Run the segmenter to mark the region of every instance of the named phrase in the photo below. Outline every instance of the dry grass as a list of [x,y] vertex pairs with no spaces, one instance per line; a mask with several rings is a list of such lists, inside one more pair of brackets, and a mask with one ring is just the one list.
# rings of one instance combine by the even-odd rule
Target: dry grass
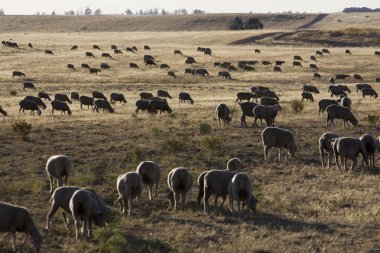
[[[320,168],[318,149],[318,137],[327,130],[350,136],[359,136],[366,132],[376,135],[378,127],[363,120],[370,114],[378,114],[379,100],[362,99],[355,91],[351,95],[355,115],[359,117],[360,127],[344,129],[340,121],[335,129],[325,129],[325,115],[318,117],[317,102],[305,104],[304,111],[295,114],[289,104],[292,99],[300,99],[302,83],[311,82],[321,90],[321,94],[315,95],[315,101],[327,97],[327,80],[334,73],[359,73],[379,91],[378,85],[372,83],[380,69],[379,64],[368,64],[377,61],[372,48],[352,48],[353,56],[346,56],[342,48],[331,48],[332,55],[319,58],[317,63],[323,77],[322,81],[311,81],[312,71],[307,68],[291,68],[290,63],[295,54],[307,59],[319,48],[303,47],[260,47],[262,55],[255,55],[253,46],[226,46],[229,42],[247,37],[251,32],[183,32],[179,33],[130,33],[48,34],[39,33],[25,34],[1,34],[4,39],[12,38],[23,45],[19,50],[0,47],[0,104],[11,116],[0,120],[0,199],[29,207],[40,230],[45,226],[45,217],[49,209],[48,181],[44,171],[45,162],[51,155],[63,153],[71,157],[76,165],[69,184],[92,187],[111,205],[116,197],[115,182],[118,175],[134,169],[141,160],[153,160],[159,163],[163,170],[158,199],[150,203],[145,188],[141,211],[134,209],[132,217],[121,217],[116,206],[109,232],[95,229],[97,236],[89,242],[74,240],[74,226],[66,232],[58,212],[54,218],[52,232],[44,235],[43,252],[105,252],[103,239],[113,235],[112,246],[124,245],[126,237],[129,252],[141,252],[149,247],[157,251],[198,252],[214,251],[225,252],[237,251],[250,252],[261,250],[277,252],[366,252],[380,248],[377,239],[379,231],[379,178],[376,172],[360,174],[343,173],[336,170]],[[177,212],[167,210],[168,204],[165,198],[166,176],[173,167],[188,166],[195,179],[203,170],[224,168],[228,159],[236,156],[241,158],[261,200],[256,217],[249,216],[239,219],[226,211],[219,215],[207,216],[197,210],[195,202],[196,186],[190,192],[187,209]],[[249,91],[252,85],[266,85],[280,94],[283,110],[277,118],[278,125],[292,130],[301,149],[296,158],[279,164],[273,151],[271,162],[264,162],[260,137],[262,128],[240,129],[240,112],[233,119],[231,125],[225,128],[218,126],[214,113],[216,105],[222,102],[239,111],[238,105],[234,103],[238,91]],[[96,90],[103,91],[107,96],[114,91],[125,93],[128,101],[126,105],[115,104],[116,113],[112,115],[80,110],[78,103],[71,105],[73,116],[50,115],[49,109],[43,112],[42,117],[18,114],[18,101],[27,95],[35,95],[37,91],[21,91],[21,80],[10,76],[15,69],[25,72],[28,78],[36,83],[38,91],[45,90],[52,95],[59,92],[68,94],[74,90],[85,96]],[[181,90],[190,92],[195,101],[194,105],[178,103],[178,98],[170,102],[175,116],[161,115],[151,116],[144,113],[133,116],[138,93],[143,90],[155,92],[159,89],[166,89],[176,97]],[[84,54],[95,43],[108,52],[112,43],[123,47],[134,45],[141,49],[145,43],[151,46],[153,55],[160,61],[167,63],[179,74],[177,79],[168,78],[164,70],[142,66],[143,52],[118,56],[113,60],[100,59],[100,53],[95,51],[96,59],[85,59]],[[274,73],[270,67],[257,66],[257,71],[250,73],[232,73],[233,80],[227,81],[216,77],[218,69],[212,67],[212,62],[228,60],[235,63],[242,59],[267,60],[286,60],[282,73]],[[204,78],[183,75],[185,57],[173,55],[173,49],[181,49],[184,54],[194,56],[200,66],[207,68],[212,76]],[[82,70],[73,72],[66,69],[66,63],[86,63],[96,66],[105,61],[113,67],[95,77]],[[23,141],[12,131],[11,123],[17,120],[25,120],[33,126],[28,142]],[[216,56],[208,57],[196,52],[196,46],[210,46]],[[199,126],[202,122],[211,125],[211,132],[205,135],[199,134]],[[142,67],[138,70],[128,69],[128,62],[136,62]],[[0,246],[9,245],[9,237],[4,235],[0,241]],[[46,56],[40,49],[52,49],[56,56]],[[80,49],[75,53],[68,49],[75,43]],[[26,42],[32,42],[36,49],[32,50],[25,47]],[[219,144],[217,152],[210,148],[210,142]],[[17,95],[11,97],[10,90],[17,90]],[[348,82],[349,87],[354,90],[354,83]]]

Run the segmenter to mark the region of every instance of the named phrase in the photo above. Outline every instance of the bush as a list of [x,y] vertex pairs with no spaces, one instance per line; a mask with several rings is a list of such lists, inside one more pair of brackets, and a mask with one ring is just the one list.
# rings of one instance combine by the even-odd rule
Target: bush
[[119,253],[123,252],[129,242],[126,239],[119,230],[110,228],[102,228],[96,232],[95,237],[98,240],[99,244],[99,252],[108,253]]
[[200,140],[200,146],[203,152],[213,155],[221,154],[223,152],[224,146],[224,141],[222,138],[214,136],[208,136],[210,137],[205,137]]
[[365,120],[369,122],[371,124],[376,124],[380,119],[380,117],[378,115],[372,114],[368,114],[366,118],[365,116]]
[[32,125],[28,123],[24,120],[20,121],[16,121],[12,123],[12,127],[15,133],[20,136],[23,140],[26,140],[28,135],[30,134],[32,127]]
[[212,129],[210,125],[206,123],[200,123],[199,126],[199,133],[202,135],[208,134],[210,133]]
[[164,140],[162,144],[163,148],[170,153],[174,153],[179,151],[184,150],[185,147],[188,141],[186,138],[182,137],[172,137],[174,138],[169,138]]
[[304,103],[300,100],[294,99],[292,100],[291,100],[290,104],[293,111],[297,113],[301,112],[304,108]]

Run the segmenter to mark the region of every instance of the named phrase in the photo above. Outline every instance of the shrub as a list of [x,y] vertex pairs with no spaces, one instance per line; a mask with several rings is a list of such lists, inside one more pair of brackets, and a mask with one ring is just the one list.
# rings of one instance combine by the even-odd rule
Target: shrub
[[290,104],[293,111],[297,113],[301,112],[304,108],[304,103],[300,100],[294,99],[290,101]]
[[206,123],[200,123],[199,126],[199,133],[202,135],[208,134],[210,133],[212,129],[210,125]]
[[224,146],[224,141],[222,138],[215,136],[207,136],[209,137],[205,137],[200,140],[200,146],[203,152],[213,155],[221,154],[223,152]]
[[103,228],[97,231],[96,230],[95,238],[98,240],[99,244],[99,252],[108,253],[119,253],[123,252],[129,242],[126,239],[119,230],[110,228]]
[[164,140],[162,144],[163,148],[170,153],[174,153],[180,151],[184,149],[188,141],[186,138],[182,137],[172,137],[174,138],[169,138]]
[[28,123],[24,120],[20,121],[16,121],[12,123],[12,127],[15,133],[20,136],[23,140],[26,140],[28,135],[30,134],[32,127],[32,125]]
[[380,119],[380,117],[378,115],[372,114],[368,114],[365,118],[365,120],[369,122],[371,124],[376,124]]

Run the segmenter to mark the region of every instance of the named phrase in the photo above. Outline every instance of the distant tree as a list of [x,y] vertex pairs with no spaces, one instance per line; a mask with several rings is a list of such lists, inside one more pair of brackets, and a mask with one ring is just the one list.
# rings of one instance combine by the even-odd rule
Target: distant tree
[[46,13],[44,12],[42,12],[41,15],[46,15]]
[[185,9],[181,9],[181,14],[185,14],[184,15],[188,14],[188,11]]
[[52,15],[56,15],[55,11],[53,10],[51,14]]
[[125,14],[129,16],[133,15],[133,12],[129,9],[128,8],[125,12]]
[[197,9],[196,8],[193,12],[193,14],[204,14],[205,12],[205,11]]
[[149,15],[153,15],[153,9],[149,9],[148,14]]
[[140,16],[144,15],[143,9],[142,11],[140,8],[139,14]]
[[159,13],[158,8],[157,7],[153,9],[153,15],[158,15]]
[[76,15],[80,15],[80,11],[78,10],[77,9]]
[[0,9],[0,16],[4,16],[5,14],[3,9]]
[[[75,12],[72,10],[68,10],[70,11],[65,11],[64,14],[67,15],[71,15],[69,16],[75,15]],[[78,14],[79,16],[79,11]]]
[[348,7],[350,8],[345,8],[343,11],[343,13],[354,13],[371,12],[380,12],[380,8],[374,9],[373,9],[366,7]]
[[91,15],[92,13],[92,9],[91,8],[87,6],[86,8],[85,6],[85,9],[84,14],[87,15]]
[[235,17],[234,21],[233,22],[230,26],[230,28],[229,26],[230,30],[242,30],[244,28],[244,24],[240,17]]
[[161,15],[168,15],[168,12],[164,9],[161,10]]
[[102,10],[98,8],[94,11],[94,15],[102,15]]

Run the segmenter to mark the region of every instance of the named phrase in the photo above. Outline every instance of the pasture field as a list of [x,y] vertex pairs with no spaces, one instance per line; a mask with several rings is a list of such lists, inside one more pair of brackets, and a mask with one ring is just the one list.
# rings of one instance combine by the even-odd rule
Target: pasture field
[[[343,128],[343,122],[337,120],[335,128],[326,128],[326,114],[318,116],[318,100],[328,97],[328,80],[334,73],[359,74],[379,92],[380,85],[373,82],[380,75],[380,57],[373,56],[376,48],[351,48],[352,55],[345,55],[345,48],[329,48],[332,54],[316,58],[322,80],[312,80],[313,71],[308,68],[310,56],[323,47],[266,46],[254,45],[230,46],[231,42],[261,33],[253,31],[215,31],[207,32],[29,33],[0,34],[1,40],[13,40],[21,45],[19,50],[0,46],[0,105],[9,113],[7,118],[0,118],[0,200],[28,207],[44,238],[42,252],[292,252],[377,252],[380,248],[378,238],[380,231],[380,180],[378,167],[372,171],[348,173],[337,170],[334,162],[331,169],[321,168],[318,149],[318,139],[325,131],[332,131],[342,135],[358,137],[365,133],[377,136],[380,127],[365,120],[368,114],[379,115],[379,99],[363,99],[355,88],[356,82],[351,78],[345,82],[351,89],[352,109],[359,120],[359,127]],[[95,189],[114,210],[108,228],[95,228],[93,239],[76,241],[73,221],[67,232],[58,211],[54,217],[50,233],[43,230],[50,207],[49,183],[44,168],[47,159],[53,154],[66,154],[74,161],[74,171],[69,180],[70,185],[85,186]],[[196,207],[197,177],[203,170],[224,169],[228,160],[236,156],[244,161],[244,169],[254,184],[254,191],[260,200],[256,217],[246,213],[241,219],[235,216],[225,207],[221,214],[206,215]],[[265,85],[277,92],[283,109],[276,118],[277,126],[293,130],[299,150],[295,158],[278,163],[276,150],[272,150],[270,161],[264,161],[261,137],[262,127],[240,128],[240,107],[235,101],[237,92],[247,91],[254,85]],[[38,91],[45,91],[51,95],[76,91],[81,95],[89,95],[96,90],[105,93],[107,97],[113,92],[121,92],[127,97],[128,104],[114,104],[115,114],[97,113],[87,109],[81,110],[77,101],[70,106],[73,112],[72,116],[62,115],[57,111],[52,117],[50,102],[40,116],[18,114],[18,102],[27,95],[37,95]],[[141,210],[134,208],[131,217],[124,217],[113,203],[117,196],[115,185],[117,176],[132,170],[143,160],[155,160],[162,168],[158,198],[150,202],[144,186]],[[194,179],[194,186],[188,196],[186,210],[174,211],[168,209],[166,176],[171,169],[181,166],[189,167]],[[167,90],[175,98],[169,102],[174,114],[148,115],[144,112],[135,114],[135,103],[141,90],[155,93],[159,89]],[[238,60],[286,60],[281,73],[273,73],[273,67],[256,66],[256,72],[231,72],[232,81],[216,77],[219,69],[212,66],[215,61],[230,61],[236,65]],[[304,83],[316,85],[322,93],[314,95],[316,102],[305,102],[305,109],[299,113],[292,112],[290,100],[301,97],[301,90]],[[228,127],[218,126],[214,110],[219,103],[226,103],[233,111],[233,120]],[[194,56],[197,62],[196,66],[206,68],[210,73],[210,78],[184,74],[186,56]],[[167,70],[143,66],[142,59],[144,54],[152,54],[159,63],[167,63],[177,75],[176,79],[167,76]],[[33,125],[27,141],[22,141],[13,131],[12,122],[23,120]],[[106,62],[112,67],[94,76],[79,67],[82,62],[98,68],[101,62]],[[196,102],[192,105],[178,103],[178,93],[182,91],[188,91]],[[100,59],[101,52],[92,49],[92,44],[97,44],[106,52],[112,53],[113,59]],[[293,55],[301,55],[305,61],[302,68],[292,68]],[[206,56],[195,50],[199,45],[213,49],[213,57]],[[38,90],[21,90],[24,81],[33,81]],[[0,236],[0,248],[10,245],[10,236],[6,234]],[[207,134],[200,134],[199,127],[203,123],[209,124],[213,130]],[[113,43],[123,50],[123,55],[113,55],[110,47]],[[26,73],[26,78],[11,78],[14,69]],[[136,54],[126,53],[125,46],[137,46],[139,50]],[[141,66],[138,70],[128,68],[131,61]],[[90,59],[85,57],[85,51],[92,51],[96,57]],[[78,70],[72,71],[66,68],[67,63],[74,64]],[[185,56],[173,55],[174,49],[180,49]],[[151,46],[152,52],[143,52],[144,44]],[[44,49],[51,49],[55,55],[44,55]],[[71,46],[77,44],[78,51],[70,51]],[[262,54],[254,54],[254,48],[259,48]],[[33,44],[33,50],[26,46],[29,41]],[[252,119],[247,117],[247,123],[252,125]]]

